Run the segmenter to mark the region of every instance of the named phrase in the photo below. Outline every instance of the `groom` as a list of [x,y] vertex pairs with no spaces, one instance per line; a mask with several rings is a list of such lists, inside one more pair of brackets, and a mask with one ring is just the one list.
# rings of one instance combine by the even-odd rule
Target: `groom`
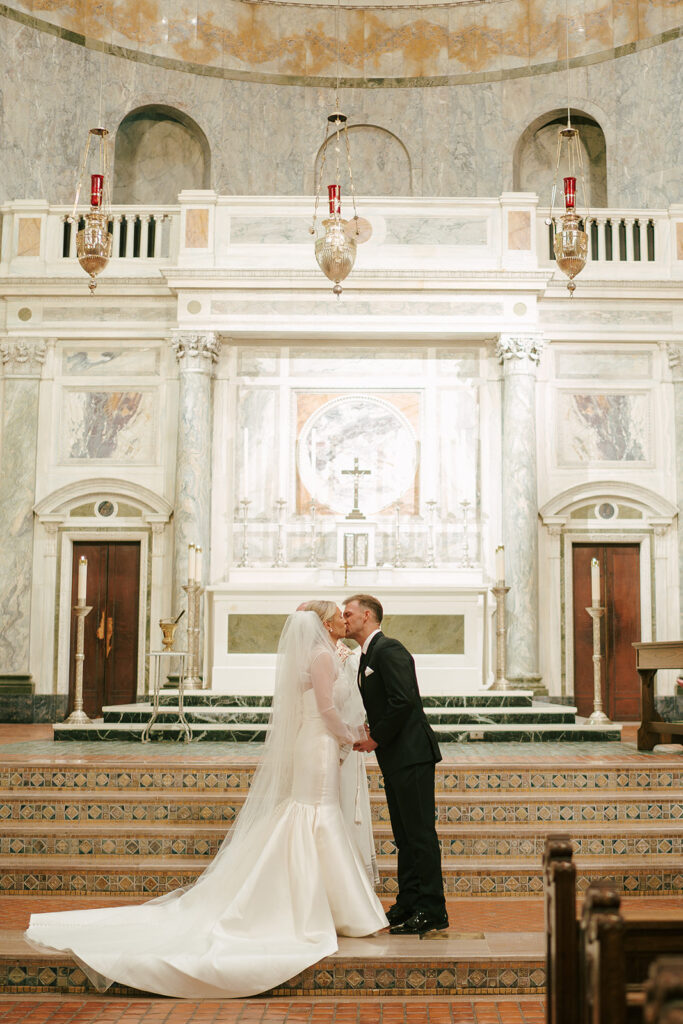
[[368,740],[354,744],[354,749],[368,752],[374,750],[383,775],[392,828],[398,852],[398,892],[396,903],[387,912],[392,934],[419,935],[449,927],[442,881],[440,849],[435,826],[435,764],[442,759],[437,741],[424,713],[419,693],[413,657],[399,641],[385,637],[380,628],[383,615],[381,602],[369,595],[359,594],[344,600],[344,616],[347,626],[347,635],[362,645],[358,681],[369,724]]

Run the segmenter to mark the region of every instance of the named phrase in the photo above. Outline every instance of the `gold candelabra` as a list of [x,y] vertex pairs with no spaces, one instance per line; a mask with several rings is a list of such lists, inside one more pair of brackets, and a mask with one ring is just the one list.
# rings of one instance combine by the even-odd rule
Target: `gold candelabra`
[[199,649],[200,627],[200,598],[204,590],[198,581],[190,580],[182,589],[186,592],[188,616],[187,629],[187,673],[185,677],[185,685],[191,689],[202,689],[202,681],[199,673],[200,661]]
[[492,589],[496,602],[496,676],[495,681],[491,689],[504,691],[513,689],[512,684],[506,679],[506,632],[505,609],[505,598],[511,587],[504,585],[504,580],[500,580]]

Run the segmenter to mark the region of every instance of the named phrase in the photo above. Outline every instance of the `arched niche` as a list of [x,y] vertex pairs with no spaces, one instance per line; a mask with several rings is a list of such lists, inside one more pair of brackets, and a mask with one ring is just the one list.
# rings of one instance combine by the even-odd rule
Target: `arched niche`
[[[378,126],[369,124],[358,124],[347,127],[351,162],[355,191],[360,195],[413,195],[411,160],[407,149],[401,140],[391,132]],[[315,160],[315,183],[319,181],[324,156],[325,162],[322,174],[321,195],[326,196],[326,186],[336,181],[336,165],[337,155],[335,151],[336,133],[331,133],[320,148]],[[350,188],[345,141],[342,132],[339,156],[340,178],[343,196],[350,197]]]
[[113,199],[115,204],[170,205],[176,203],[179,192],[185,189],[210,189],[211,159],[209,143],[204,133],[194,120],[178,109],[161,105],[148,105],[133,110],[121,121],[116,135],[115,150]]
[[[522,133],[515,148],[513,170],[514,191],[533,191],[540,196],[542,206],[549,205],[557,158],[558,130],[567,124],[567,109],[548,111],[536,119]],[[579,129],[579,140],[582,152],[587,204],[593,208],[607,208],[607,172],[605,135],[597,120],[581,110],[571,110],[572,125]],[[577,182],[577,199],[582,206],[583,200],[580,186]],[[558,195],[556,202],[562,199]]]

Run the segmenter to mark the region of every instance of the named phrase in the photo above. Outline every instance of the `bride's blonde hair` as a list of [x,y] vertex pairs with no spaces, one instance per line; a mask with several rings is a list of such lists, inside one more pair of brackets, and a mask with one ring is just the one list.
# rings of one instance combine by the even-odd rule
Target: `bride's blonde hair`
[[302,610],[315,612],[320,619],[323,625],[333,619],[337,611],[337,607],[336,602],[319,600],[308,601],[303,607]]

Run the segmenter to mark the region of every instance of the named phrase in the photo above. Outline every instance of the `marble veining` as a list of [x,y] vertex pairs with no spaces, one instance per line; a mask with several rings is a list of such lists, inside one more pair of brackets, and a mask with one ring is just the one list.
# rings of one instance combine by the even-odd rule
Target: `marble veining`
[[484,218],[458,219],[454,217],[444,218],[432,216],[428,217],[385,217],[386,231],[384,244],[415,245],[485,246],[488,242],[488,221]]
[[109,347],[83,349],[65,348],[62,355],[62,370],[65,376],[107,376],[111,374],[136,376],[159,375],[159,348],[121,348]]
[[156,425],[157,413],[155,393],[150,391],[84,390],[65,388],[62,393],[62,457],[68,460],[106,460],[115,463],[150,464],[156,460]]
[[646,462],[649,458],[650,410],[650,396],[642,393],[591,392],[579,393],[560,392],[557,409],[558,425],[558,460],[561,465],[572,465],[596,462]]

